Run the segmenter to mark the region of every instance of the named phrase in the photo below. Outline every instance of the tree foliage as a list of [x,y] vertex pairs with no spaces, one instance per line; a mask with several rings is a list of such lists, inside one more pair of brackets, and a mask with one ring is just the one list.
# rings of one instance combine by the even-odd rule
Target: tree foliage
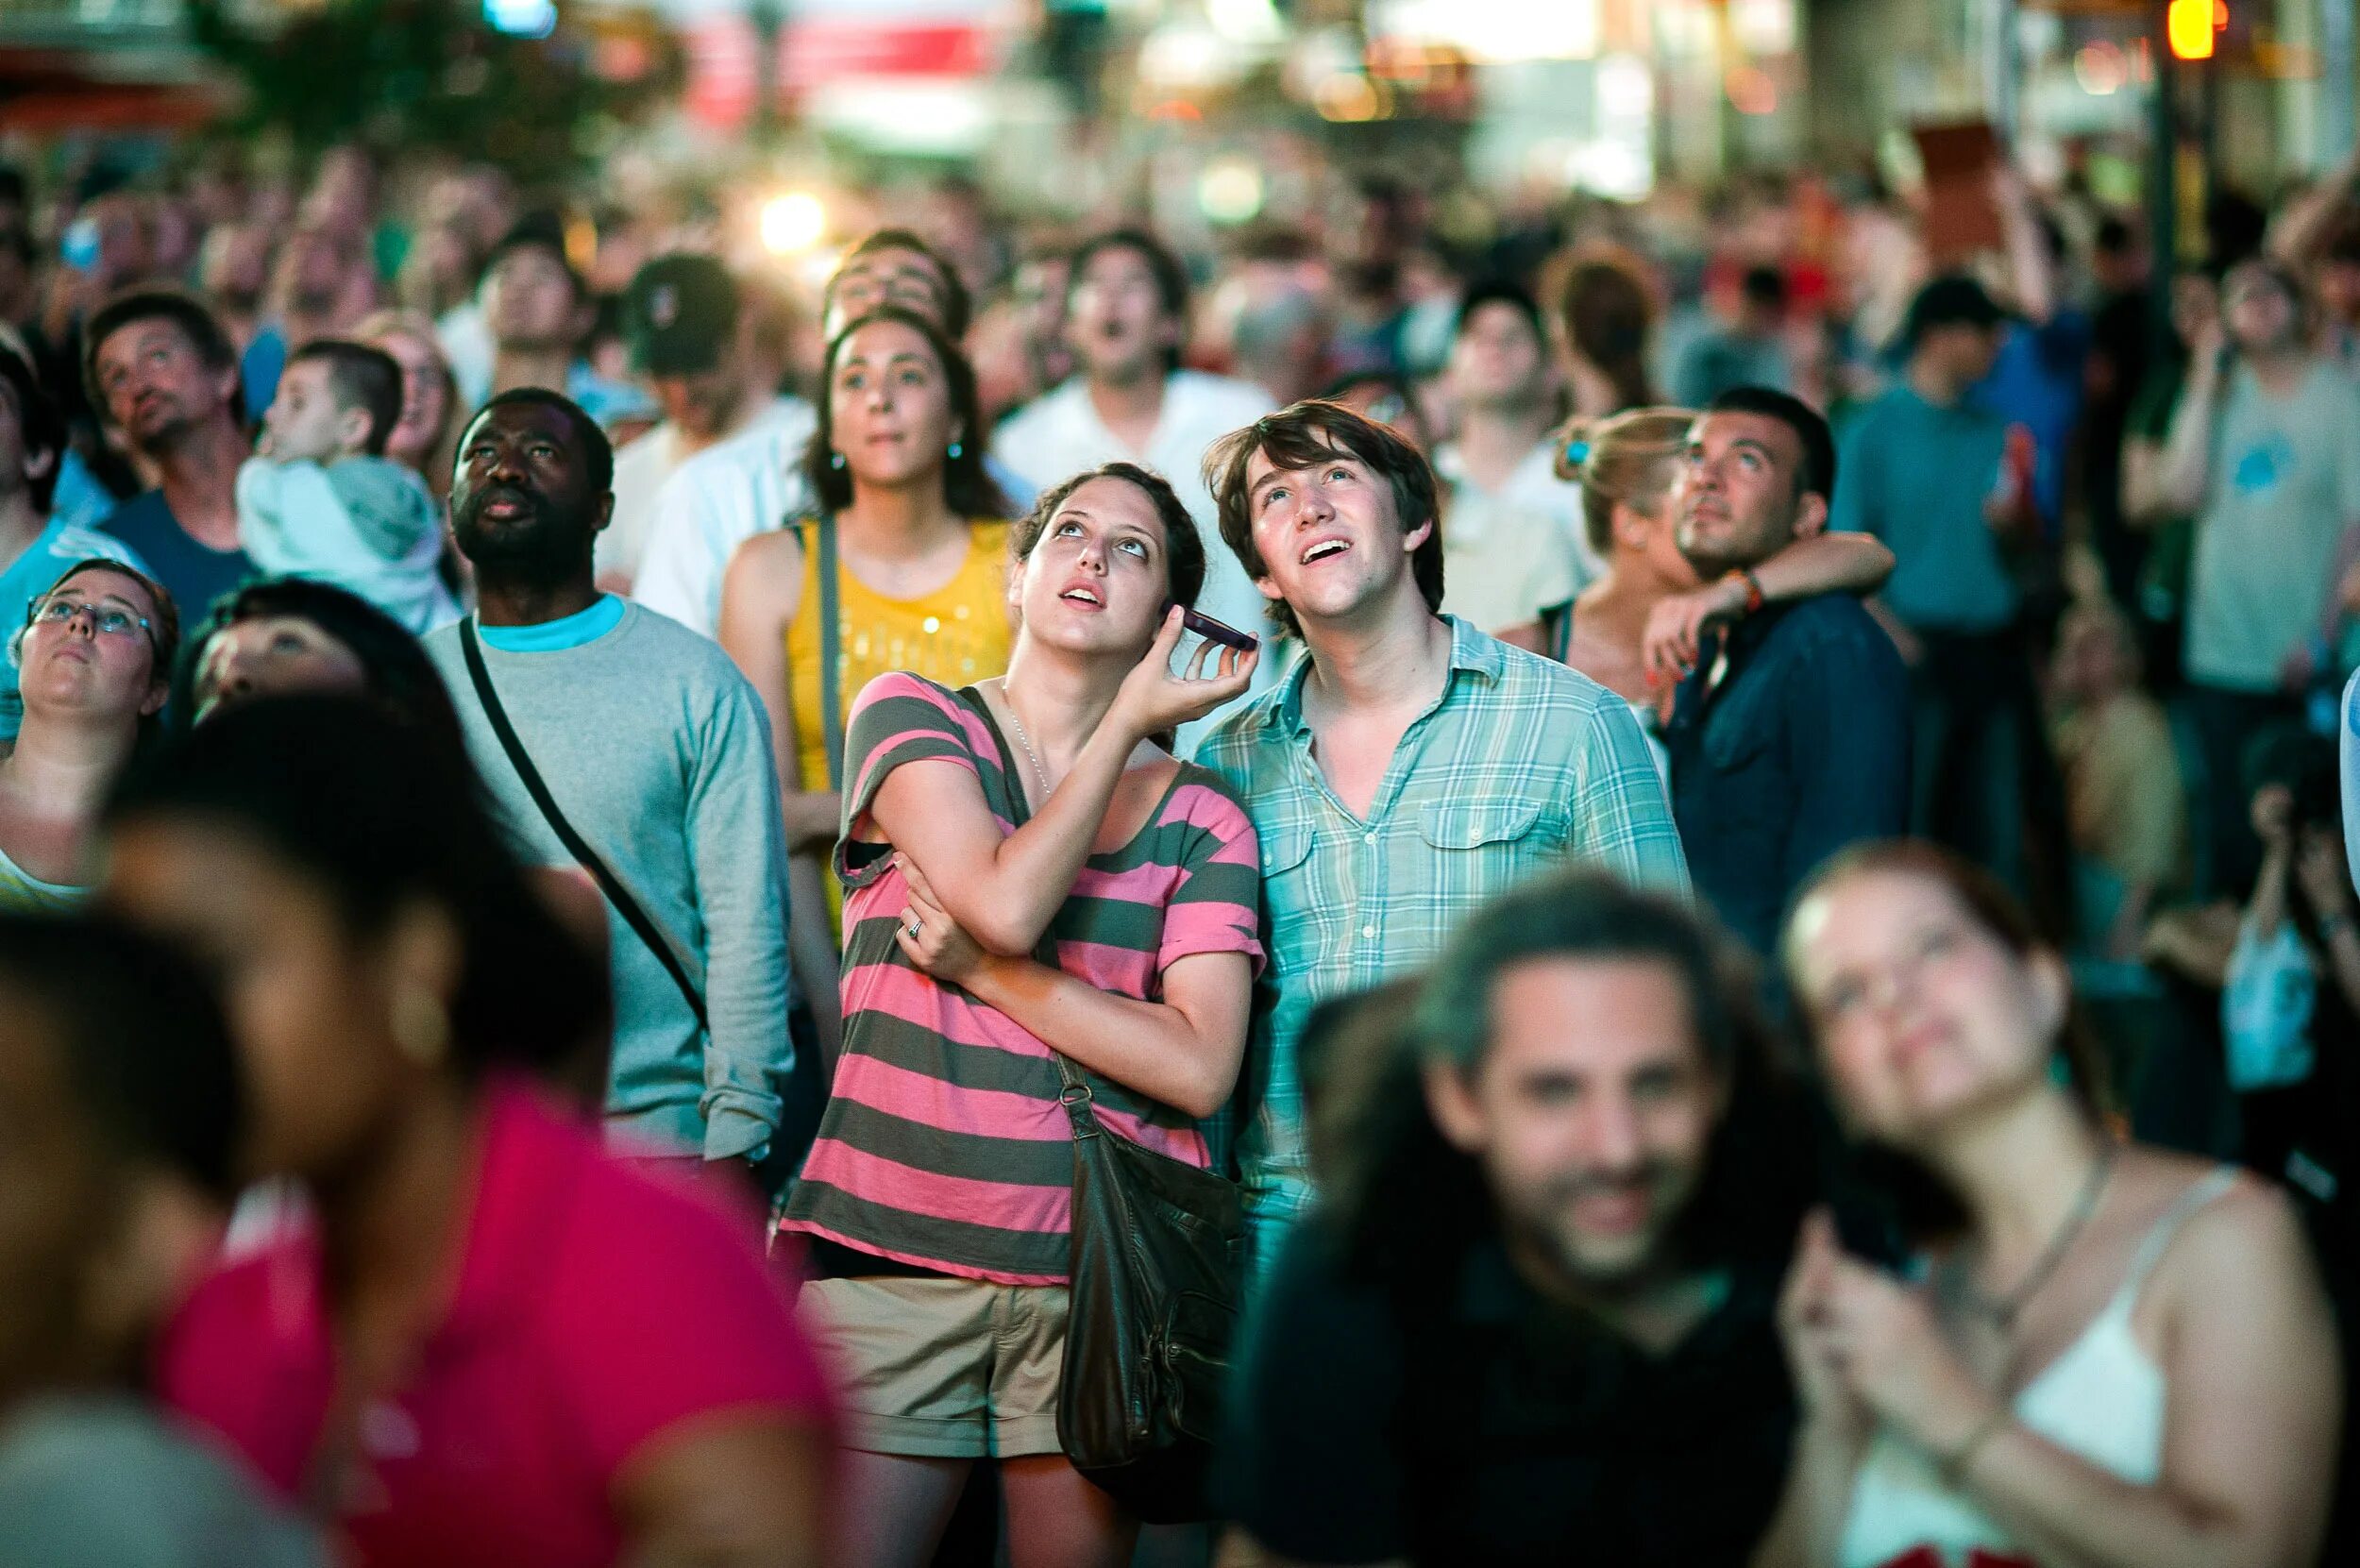
[[304,152],[352,140],[392,154],[445,152],[492,159],[527,177],[566,173],[595,156],[598,127],[639,112],[677,81],[677,53],[633,82],[610,82],[593,72],[591,37],[564,24],[548,39],[516,39],[487,26],[478,0],[322,0],[315,8],[254,25],[237,0],[188,0],[191,40],[238,76],[245,91],[234,128],[282,131]]

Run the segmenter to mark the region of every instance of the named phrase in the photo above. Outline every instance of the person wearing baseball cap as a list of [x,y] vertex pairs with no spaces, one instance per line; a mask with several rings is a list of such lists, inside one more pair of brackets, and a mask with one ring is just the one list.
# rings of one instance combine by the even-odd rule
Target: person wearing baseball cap
[[599,537],[597,568],[602,584],[615,591],[629,593],[656,514],[656,496],[666,481],[688,457],[774,420],[812,418],[807,404],[777,392],[785,361],[785,322],[776,302],[743,289],[722,262],[708,256],[677,252],[649,261],[634,276],[623,297],[623,329],[633,370],[652,390],[665,414],[663,421],[616,451],[614,522]]
[[2065,893],[2048,870],[2065,863],[2063,793],[2042,724],[2021,574],[2046,546],[2035,485],[2036,439],[2029,424],[1996,412],[1977,390],[1991,373],[2013,319],[1981,284],[1963,273],[1929,280],[1913,300],[1900,329],[1901,375],[1845,430],[1829,528],[1875,534],[1893,549],[1896,565],[1880,596],[1912,671],[1915,761],[1911,832],[1947,845],[1997,873],[2049,920],[2062,923]]

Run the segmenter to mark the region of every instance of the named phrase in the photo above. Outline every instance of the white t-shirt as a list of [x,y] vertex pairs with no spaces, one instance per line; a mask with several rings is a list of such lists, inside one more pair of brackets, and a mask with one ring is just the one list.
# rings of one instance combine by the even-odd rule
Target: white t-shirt
[[2283,664],[2318,629],[2327,598],[2336,590],[2329,570],[2344,531],[2360,518],[2360,390],[2346,374],[2323,362],[2311,365],[2301,384],[2284,400],[2267,395],[2245,366],[2233,371],[2213,433],[2205,504],[2199,515],[2187,605],[2185,661],[2190,679],[2207,685],[2250,693],[2278,690]]
[[[595,567],[601,576],[612,573],[636,577],[653,531],[661,489],[691,454],[683,454],[678,430],[668,419],[619,448],[615,453],[613,478],[614,512],[609,525],[597,538]],[[807,436],[813,416],[809,406],[797,397],[780,396],[752,407],[735,427],[707,451],[754,431],[776,420],[797,421]]]
[[733,551],[747,538],[780,527],[808,500],[800,464],[817,423],[816,412],[799,400],[781,400],[787,404],[777,416],[683,462],[657,489],[649,531],[631,596],[639,603],[710,637],[716,632],[723,575]]
[[[1273,682],[1284,660],[1271,642],[1266,601],[1220,536],[1216,505],[1200,474],[1204,452],[1215,440],[1274,411],[1271,395],[1249,382],[1182,369],[1168,378],[1158,424],[1144,451],[1129,448],[1100,418],[1082,377],[1071,379],[1003,422],[994,437],[993,454],[1037,491],[1044,491],[1079,472],[1110,461],[1135,461],[1165,477],[1200,531],[1206,559],[1206,581],[1196,606],[1203,613],[1266,639],[1255,683],[1257,690]],[[1180,754],[1187,755],[1212,715],[1180,731]]]
[[1497,491],[1483,490],[1466,472],[1455,444],[1438,447],[1432,460],[1437,477],[1449,490],[1443,531],[1445,570],[1443,609],[1492,633],[1537,621],[1542,608],[1569,601],[1604,568],[1588,550],[1578,485],[1555,478],[1551,447],[1544,442],[1534,448]]

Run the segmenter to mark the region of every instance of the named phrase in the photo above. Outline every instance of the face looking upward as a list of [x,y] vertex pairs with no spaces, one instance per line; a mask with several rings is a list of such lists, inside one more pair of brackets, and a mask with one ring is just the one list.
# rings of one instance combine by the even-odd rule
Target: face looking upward
[[386,442],[386,457],[420,468],[431,459],[450,411],[448,371],[436,346],[403,329],[380,333],[374,343],[397,362],[402,376],[401,411]]
[[612,495],[594,488],[582,436],[565,412],[548,403],[529,401],[494,405],[479,414],[463,438],[451,502],[454,535],[463,552],[479,569],[504,572],[534,583],[556,584],[588,571],[595,537],[612,516]]
[[929,478],[937,485],[950,443],[959,439],[945,369],[925,335],[902,323],[881,319],[859,328],[838,346],[829,386],[829,442],[857,483],[895,489]]
[[1708,579],[1761,563],[1797,539],[1813,536],[1825,527],[1828,508],[1824,496],[1799,492],[1802,441],[1785,420],[1755,413],[1715,412],[1700,416],[1693,430],[1673,494],[1679,548],[1698,573]]
[[1666,1259],[1667,1244],[1702,1184],[1711,1139],[1725,1109],[1726,1090],[1708,1060],[1680,975],[1657,959],[1564,955],[1527,959],[1503,969],[1491,991],[1488,1050],[1472,1071],[1436,1064],[1424,1072],[1428,1104],[1446,1138],[1480,1162],[1516,1249],[1575,1289],[1610,1292],[1639,1280]]
[[1093,379],[1124,386],[1163,373],[1170,354],[1180,344],[1181,321],[1168,310],[1149,258],[1127,244],[1109,244],[1094,253],[1071,282],[1066,333],[1079,367]]
[[2296,341],[2300,327],[2300,311],[2283,280],[2267,267],[2249,264],[2233,269],[2221,285],[2221,305],[2224,328],[2239,348],[2248,352],[2266,352],[2288,346]]
[[1453,341],[1448,368],[1451,388],[1465,407],[1514,413],[1533,406],[1545,392],[1548,362],[1543,340],[1529,317],[1512,302],[1494,299],[1475,308]]
[[1020,637],[1075,654],[1111,654],[1136,661],[1159,631],[1171,597],[1167,537],[1155,505],[1137,486],[1121,479],[1101,476],[1081,485],[1056,509],[1012,580],[1011,599],[1020,617]]
[[276,395],[264,416],[264,450],[275,463],[307,462],[324,464],[363,450],[371,418],[365,410],[342,406],[333,386],[330,365],[320,360],[296,360],[285,367]]
[[492,266],[484,284],[484,315],[493,339],[503,348],[543,350],[571,347],[584,328],[582,304],[574,279],[557,252],[533,244],[511,248]]
[[162,452],[213,418],[226,416],[239,381],[236,366],[209,367],[193,339],[170,317],[158,316],[129,321],[108,335],[93,357],[96,379],[110,421],[123,430],[136,449],[151,454]]
[[1256,584],[1267,599],[1285,602],[1306,620],[1345,620],[1388,598],[1410,574],[1410,555],[1428,536],[1434,525],[1430,518],[1405,534],[1397,515],[1392,486],[1348,448],[1328,442],[1319,462],[1303,468],[1281,470],[1258,449],[1249,460],[1244,473],[1253,542],[1265,568]]
[[939,268],[924,254],[892,245],[864,253],[846,263],[831,282],[824,307],[823,333],[832,341],[847,324],[884,305],[897,306],[942,326],[949,286]]
[[129,721],[160,711],[167,698],[167,672],[158,666],[154,630],[160,609],[143,582],[115,571],[91,567],[61,582],[35,604],[20,646],[21,687],[28,710]]
[[214,633],[206,643],[193,681],[194,721],[199,723],[241,702],[261,697],[319,691],[359,692],[366,687],[366,670],[351,649],[310,620],[296,615],[264,615],[231,623]]
[[1843,1118],[1864,1135],[1904,1149],[1920,1148],[1960,1119],[2031,1093],[2053,1092],[2047,1071],[2065,1014],[2067,986],[2062,967],[2050,954],[2019,954],[1976,918],[1956,893],[1930,874],[1875,868],[1847,875],[1810,895],[1794,916],[1786,948],[1797,996],[1810,1019],[1832,1096]]

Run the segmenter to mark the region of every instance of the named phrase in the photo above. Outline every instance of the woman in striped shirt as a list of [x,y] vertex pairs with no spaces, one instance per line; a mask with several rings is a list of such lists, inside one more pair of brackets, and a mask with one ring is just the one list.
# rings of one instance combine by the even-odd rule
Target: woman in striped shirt
[[1152,738],[1245,692],[1256,656],[1202,647],[1176,675],[1171,662],[1205,567],[1201,539],[1167,483],[1135,465],[1115,463],[1054,488],[1013,531],[1012,599],[1021,622],[1005,679],[952,690],[903,672],[878,677],[854,703],[846,750],[845,830],[836,863],[845,886],[844,1037],[829,1107],[782,1222],[810,1243],[815,1270],[803,1302],[847,1384],[858,1524],[841,1560],[877,1565],[925,1563],[975,1458],[999,1458],[1014,1560],[1058,1567],[1126,1563],[1137,1526],[1063,1459],[1054,1426],[1065,1325],[1072,1151],[1055,1052],[1088,1078],[1101,1122],[1147,1147],[1204,1166],[1210,1156],[1197,1123],[1228,1101],[1241,1060],[1257,942],[1258,847],[1243,806],[1213,774],[1175,760]]

